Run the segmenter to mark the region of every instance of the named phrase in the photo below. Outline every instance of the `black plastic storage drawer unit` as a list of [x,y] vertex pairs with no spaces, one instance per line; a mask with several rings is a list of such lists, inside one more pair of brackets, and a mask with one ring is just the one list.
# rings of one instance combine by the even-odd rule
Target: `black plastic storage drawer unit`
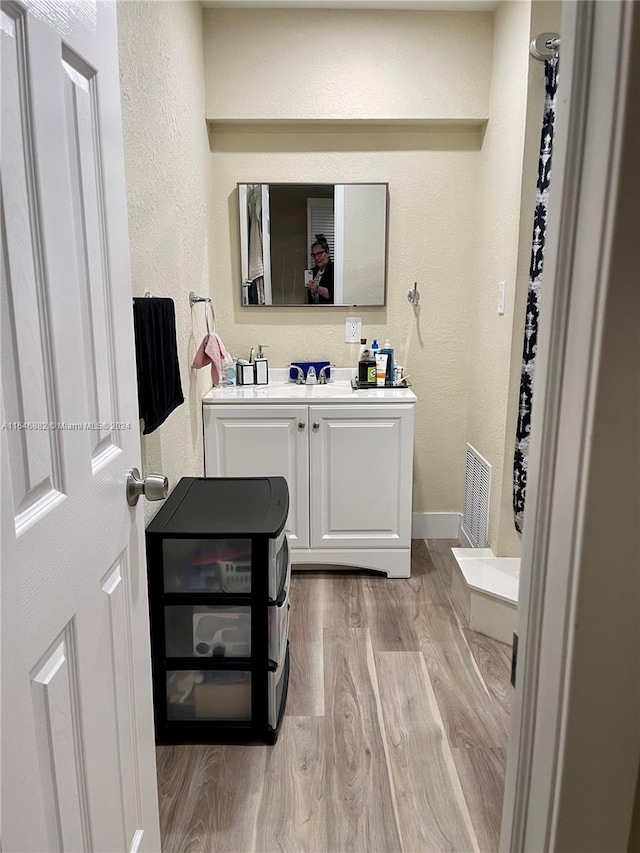
[[146,530],[156,739],[157,743],[276,742],[286,702],[289,670],[288,632],[289,628],[289,589],[291,569],[288,541],[284,529],[289,507],[288,485],[284,478],[182,478]]

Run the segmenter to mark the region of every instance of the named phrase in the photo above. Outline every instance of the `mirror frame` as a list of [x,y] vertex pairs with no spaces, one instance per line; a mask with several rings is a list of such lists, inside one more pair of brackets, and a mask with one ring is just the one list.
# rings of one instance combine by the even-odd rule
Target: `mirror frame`
[[[244,309],[319,309],[386,309],[387,305],[389,254],[389,226],[390,202],[389,181],[336,181],[332,182],[314,181],[255,181],[237,181],[235,190],[236,212],[238,227],[238,244],[240,288],[240,307]],[[272,186],[272,185],[297,187],[312,186],[327,186],[334,187],[338,185],[347,186],[384,186],[385,192],[384,280],[382,302],[373,304],[349,304],[345,303],[337,304],[312,305],[305,303],[297,304],[293,303],[281,304],[247,304],[243,302],[242,289],[245,282],[243,278],[243,244],[244,230],[240,214],[240,187],[249,185]]]

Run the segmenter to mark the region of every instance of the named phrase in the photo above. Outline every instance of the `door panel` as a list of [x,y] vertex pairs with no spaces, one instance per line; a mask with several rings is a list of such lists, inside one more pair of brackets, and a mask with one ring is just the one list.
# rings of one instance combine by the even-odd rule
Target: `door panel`
[[79,730],[79,706],[72,625],[68,624],[38,664],[31,675],[33,706],[38,743],[39,761],[43,779],[43,802],[51,838],[57,833],[63,850],[90,850],[91,836],[87,817],[86,786],[82,752],[78,748],[81,738]]
[[[2,77],[2,216],[3,222],[2,269],[5,285],[2,289],[2,375],[5,423],[11,425],[21,423],[47,423],[57,420],[57,408],[52,377],[46,366],[52,362],[50,325],[43,266],[42,232],[36,184],[33,137],[31,131],[34,119],[28,84],[25,45],[26,14],[14,6],[0,10]],[[38,512],[53,506],[61,496],[62,466],[60,436],[56,431],[11,429],[7,429],[12,502],[15,512],[16,531],[20,532]]]
[[312,547],[391,547],[409,547],[411,530],[411,469],[413,430],[413,408],[409,406],[310,407],[311,437],[311,541]]
[[[115,698],[115,718],[119,735],[118,746],[118,755],[121,783],[123,815],[124,849],[134,850],[143,823],[141,787],[142,782],[137,758],[139,753],[137,732],[133,723],[136,716],[136,698],[132,686],[135,673],[135,661],[132,656],[131,629],[131,610],[128,605],[131,595],[131,575],[128,554],[124,553],[104,578],[101,587],[103,598],[102,603],[108,618],[108,627],[110,662],[113,675],[113,687]],[[129,755],[135,757],[133,762],[128,760]]]
[[115,3],[27,4],[3,3],[0,18],[2,46],[2,143],[0,161],[2,184],[2,565],[2,635],[2,750],[3,846],[8,850],[159,850],[142,506],[130,510],[124,497],[127,470],[140,464],[126,205],[120,119]]
[[[106,219],[102,181],[100,138],[97,127],[98,115],[96,73],[76,54],[64,45],[62,52],[61,70],[63,79],[65,110],[66,142],[69,153],[74,241],[78,268],[86,283],[80,294],[84,351],[90,354],[92,368],[87,375],[87,412],[92,422],[106,424],[119,421],[114,398],[114,355],[110,330],[114,326],[108,290],[109,281],[107,239],[104,227]],[[117,432],[98,427],[91,431],[92,463],[95,467],[108,447],[118,447]]]

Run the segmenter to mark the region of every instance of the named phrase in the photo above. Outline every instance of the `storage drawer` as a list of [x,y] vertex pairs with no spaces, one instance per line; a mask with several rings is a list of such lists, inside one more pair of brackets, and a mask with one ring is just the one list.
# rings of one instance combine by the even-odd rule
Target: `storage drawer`
[[174,539],[168,538],[163,540],[164,589],[165,593],[251,593],[251,570],[252,548],[251,539]]
[[245,722],[251,720],[251,673],[238,671],[214,671],[182,670],[166,672],[167,720],[172,721],[196,720],[201,721],[232,721]]
[[[197,592],[210,593],[248,594],[252,593],[251,582],[252,544],[250,539],[168,539],[163,540],[164,592],[192,594]],[[269,601],[277,601],[287,587],[290,576],[290,552],[287,534],[283,531],[277,538],[269,540],[268,572],[269,576]]]
[[284,662],[276,671],[268,674],[269,679],[268,694],[268,725],[274,729],[277,727],[278,722],[286,697],[289,675],[290,655],[287,647],[287,651]]
[[269,653],[269,659],[276,663],[277,667],[281,666],[286,652],[289,629],[290,617],[290,607],[288,594],[281,606],[273,605],[269,607],[269,641],[268,645]]
[[251,656],[251,607],[243,606],[166,605],[164,609],[165,617],[165,652],[167,657],[182,657],[247,658]]

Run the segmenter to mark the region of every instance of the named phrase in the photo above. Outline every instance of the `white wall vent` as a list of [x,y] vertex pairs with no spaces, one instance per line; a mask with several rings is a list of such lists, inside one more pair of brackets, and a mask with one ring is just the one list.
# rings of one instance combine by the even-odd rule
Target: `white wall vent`
[[464,500],[464,512],[462,524],[462,529],[474,547],[483,548],[487,545],[491,472],[491,467],[487,461],[479,455],[471,445],[466,444],[466,474]]

